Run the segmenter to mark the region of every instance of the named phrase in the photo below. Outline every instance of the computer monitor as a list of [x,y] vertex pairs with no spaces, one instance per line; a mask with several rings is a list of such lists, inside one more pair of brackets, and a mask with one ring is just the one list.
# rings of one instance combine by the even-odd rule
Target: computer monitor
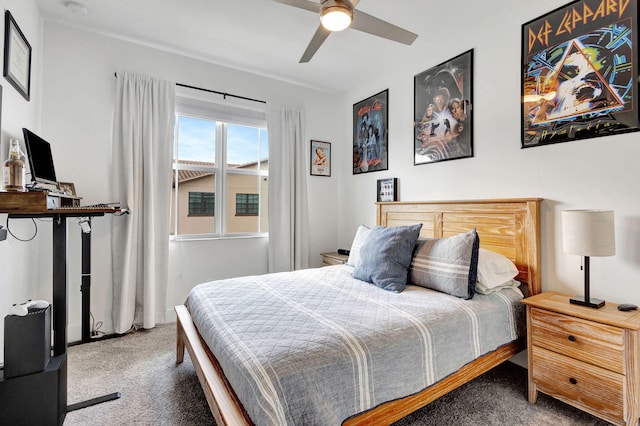
[[23,132],[31,174],[31,181],[34,183],[40,183],[57,185],[57,181],[54,166],[51,149],[49,143],[26,128],[23,128]]

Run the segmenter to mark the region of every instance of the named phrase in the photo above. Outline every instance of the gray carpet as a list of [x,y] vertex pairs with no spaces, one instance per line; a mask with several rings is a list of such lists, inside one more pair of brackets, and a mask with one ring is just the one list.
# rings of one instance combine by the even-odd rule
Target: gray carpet
[[[161,326],[151,330],[134,332],[123,337],[70,347],[68,354],[68,402],[71,404],[118,391],[123,395],[120,399],[68,413],[64,425],[205,425],[214,423],[191,363],[187,354],[183,364],[175,365],[175,324]],[[398,422],[397,426],[420,425],[548,425],[559,426],[588,425],[601,426],[609,424],[542,394],[535,406],[527,403],[527,377],[526,370],[514,364],[507,362]]]

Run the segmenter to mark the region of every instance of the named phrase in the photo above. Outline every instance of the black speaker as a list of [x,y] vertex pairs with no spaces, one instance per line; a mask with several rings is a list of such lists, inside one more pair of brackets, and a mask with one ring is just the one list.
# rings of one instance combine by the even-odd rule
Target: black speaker
[[66,354],[52,357],[47,367],[43,372],[7,379],[0,378],[0,425],[23,426],[59,426],[63,425],[67,410],[67,383]]
[[4,375],[5,379],[44,371],[51,358],[51,305],[43,309],[30,309],[26,316],[8,315],[4,317]]

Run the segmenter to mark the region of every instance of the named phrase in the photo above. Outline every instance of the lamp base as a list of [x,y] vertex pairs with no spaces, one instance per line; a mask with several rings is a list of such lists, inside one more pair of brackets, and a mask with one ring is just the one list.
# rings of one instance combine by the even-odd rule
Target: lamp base
[[603,300],[592,298],[587,299],[589,300],[585,300],[585,297],[581,296],[576,296],[572,298],[571,297],[570,302],[571,304],[575,304],[592,308],[598,309],[604,306],[605,305],[605,301]]

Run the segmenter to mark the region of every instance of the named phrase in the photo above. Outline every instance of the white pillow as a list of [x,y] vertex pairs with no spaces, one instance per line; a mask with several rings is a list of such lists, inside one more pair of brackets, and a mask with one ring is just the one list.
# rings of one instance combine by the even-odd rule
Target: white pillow
[[360,225],[357,229],[356,234],[352,243],[348,260],[346,264],[355,267],[357,266],[360,260],[360,250],[369,235],[371,229],[364,225]]
[[488,288],[483,284],[479,282],[476,283],[475,290],[477,293],[487,295],[501,290],[506,288],[517,289],[520,293],[519,287],[521,284],[520,282],[514,279],[512,279],[501,285],[492,288]]
[[500,254],[486,249],[480,248],[478,262],[478,273],[477,282],[487,289],[491,289],[508,283],[518,275],[519,271],[512,261]]

